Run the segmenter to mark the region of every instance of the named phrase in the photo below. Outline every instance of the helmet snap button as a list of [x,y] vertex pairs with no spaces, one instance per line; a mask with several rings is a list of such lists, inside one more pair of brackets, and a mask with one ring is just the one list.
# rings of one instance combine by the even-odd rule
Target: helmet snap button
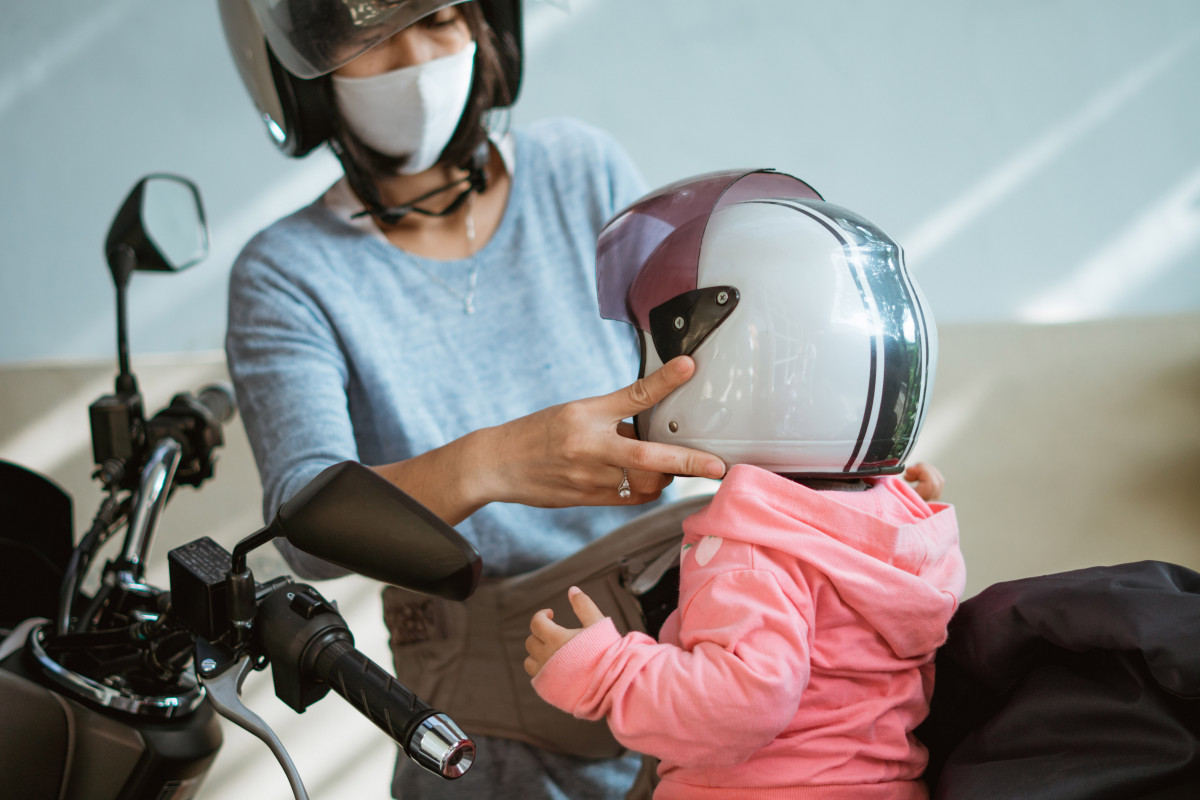
[[670,432],[674,433],[678,432],[679,426],[678,422],[673,420],[668,423],[668,427]]

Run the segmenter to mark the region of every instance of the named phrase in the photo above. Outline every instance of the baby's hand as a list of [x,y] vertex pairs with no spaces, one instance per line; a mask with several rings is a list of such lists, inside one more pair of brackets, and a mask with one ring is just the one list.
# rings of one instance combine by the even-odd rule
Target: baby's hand
[[526,648],[529,655],[524,662],[525,671],[532,677],[536,675],[552,656],[585,628],[603,620],[605,616],[591,599],[583,591],[576,587],[571,587],[567,592],[572,607],[584,628],[565,628],[554,622],[552,609],[544,609],[533,615],[530,626],[531,634],[526,641]]
[[932,502],[939,499],[945,484],[944,476],[934,466],[923,462],[914,464],[906,469],[904,476],[905,480],[916,483],[915,490],[925,502]]

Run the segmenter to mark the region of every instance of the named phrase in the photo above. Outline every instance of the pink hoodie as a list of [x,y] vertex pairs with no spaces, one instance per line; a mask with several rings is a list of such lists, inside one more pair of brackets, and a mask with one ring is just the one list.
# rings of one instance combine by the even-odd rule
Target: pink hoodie
[[965,574],[953,508],[942,504],[926,505],[902,479],[879,478],[867,492],[819,492],[755,467],[732,466],[710,505],[685,521],[679,609],[666,622],[658,642],[639,632],[620,637],[609,619],[590,627],[562,648],[533,680],[537,693],[560,709],[587,719],[606,717],[615,737],[629,748],[661,759],[656,799],[731,797],[778,800],[786,798],[924,798],[925,750],[910,733],[926,716],[933,683],[933,657],[964,588]]

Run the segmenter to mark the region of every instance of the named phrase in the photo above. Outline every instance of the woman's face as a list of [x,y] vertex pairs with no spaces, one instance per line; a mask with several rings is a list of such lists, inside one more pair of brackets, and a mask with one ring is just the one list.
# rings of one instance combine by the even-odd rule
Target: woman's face
[[454,5],[435,12],[419,20],[336,70],[335,74],[345,77],[368,77],[415,65],[460,52],[472,39],[469,28],[458,6]]

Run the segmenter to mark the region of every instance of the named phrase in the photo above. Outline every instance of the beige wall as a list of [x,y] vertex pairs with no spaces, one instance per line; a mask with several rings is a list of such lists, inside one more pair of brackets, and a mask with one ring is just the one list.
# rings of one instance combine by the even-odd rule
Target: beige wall
[[971,594],[997,581],[1087,566],[1145,559],[1168,560],[1200,570],[1200,392],[1200,315],[1055,326],[959,326],[943,331],[941,365],[927,427],[917,455],[935,461],[947,477],[946,499],[957,506]]
[[[1200,314],[1059,326],[958,326],[942,328],[940,369],[929,417],[917,455],[936,464],[947,477],[946,499],[956,505],[969,572],[968,595],[1001,580],[1097,564],[1161,558],[1200,570],[1200,418]],[[113,368],[108,363],[0,369],[0,458],[17,461],[54,477],[76,497],[77,524],[86,525],[99,497],[90,480],[87,404],[112,388]],[[346,705],[329,699],[298,717],[274,698],[268,677],[263,673],[247,681],[246,701],[275,728],[293,755],[313,796],[351,796],[384,798],[394,746]],[[257,476],[240,424],[231,426],[215,479],[199,492],[184,490],[171,502],[152,559],[151,580],[165,581],[161,555],[175,544],[208,534],[228,548],[260,525]],[[244,733],[226,725],[227,744],[208,780],[205,799],[244,797],[251,784],[276,793],[287,791],[284,779],[264,747]],[[174,392],[226,378],[222,359],[215,355],[134,360],[149,410],[160,408]],[[351,576],[319,587],[328,596],[339,601],[363,650],[386,664],[386,643],[379,616],[376,586]],[[269,548],[252,562],[259,577],[282,567]],[[333,741],[322,732],[340,731]]]
[[[1200,494],[1193,487],[1200,475],[1200,314],[1054,326],[981,325],[944,327],[941,332],[941,358],[931,411],[916,456],[936,463],[947,477],[946,499],[957,506],[973,592],[999,580],[1095,564],[1155,557],[1200,569]],[[86,526],[100,496],[92,481],[86,405],[112,388],[113,365],[104,363],[0,368],[0,458],[16,461],[53,477],[76,498],[77,525]],[[164,520],[162,538],[177,542],[208,534],[228,547],[260,525],[257,475],[241,425],[230,426],[215,478],[200,491],[182,489]],[[167,402],[174,391],[194,389],[227,376],[219,354],[135,359],[134,366],[151,412]]]

